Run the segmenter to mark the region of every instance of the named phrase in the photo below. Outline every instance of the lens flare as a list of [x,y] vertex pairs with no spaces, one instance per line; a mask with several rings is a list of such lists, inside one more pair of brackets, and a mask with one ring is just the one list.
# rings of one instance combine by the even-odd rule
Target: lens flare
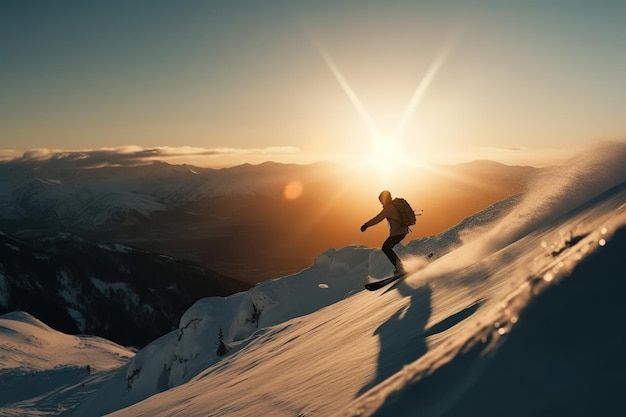
[[283,193],[284,198],[288,200],[294,200],[299,198],[302,194],[304,189],[303,185],[300,181],[294,180],[288,183],[284,188]]
[[328,52],[321,43],[312,37],[312,40],[326,64],[346,94],[360,116],[366,125],[374,140],[381,137],[369,114],[360,100]]
[[402,144],[407,126],[409,121],[416,111],[427,90],[445,62],[452,48],[454,39],[450,37],[441,47],[427,71],[415,90],[405,108],[393,133],[386,137],[381,134],[369,113],[328,51],[315,36],[309,34],[310,38],[329,69],[365,124],[370,134],[370,153],[366,161],[376,169],[388,172],[397,166],[404,164],[414,165],[413,161],[408,156]]
[[453,46],[453,40],[451,38],[444,44],[431,64],[428,70],[417,87],[406,107],[394,134],[394,138],[397,140],[402,140],[409,120],[415,112],[423,96],[442,66],[445,62],[449,53]]

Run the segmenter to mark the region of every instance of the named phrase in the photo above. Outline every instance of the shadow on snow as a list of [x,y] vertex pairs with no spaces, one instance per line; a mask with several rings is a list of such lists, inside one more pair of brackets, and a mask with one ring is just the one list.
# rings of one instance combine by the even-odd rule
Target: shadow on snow
[[375,330],[374,335],[378,335],[380,342],[380,350],[376,374],[371,381],[362,387],[358,393],[358,397],[381,382],[400,371],[404,366],[417,360],[427,352],[426,338],[435,334],[442,333],[471,316],[478,310],[485,300],[479,300],[439,322],[427,329],[426,327],[432,311],[431,304],[432,289],[427,284],[415,290],[403,283],[395,287],[404,297],[410,297],[409,302],[397,311],[385,322]]

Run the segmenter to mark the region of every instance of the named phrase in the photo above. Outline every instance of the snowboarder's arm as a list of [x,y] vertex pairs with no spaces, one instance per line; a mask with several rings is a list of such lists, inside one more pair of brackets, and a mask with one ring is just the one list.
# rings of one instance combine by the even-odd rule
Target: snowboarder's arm
[[388,214],[387,206],[385,206],[376,216],[365,223],[364,226],[367,228],[375,225],[386,219]]

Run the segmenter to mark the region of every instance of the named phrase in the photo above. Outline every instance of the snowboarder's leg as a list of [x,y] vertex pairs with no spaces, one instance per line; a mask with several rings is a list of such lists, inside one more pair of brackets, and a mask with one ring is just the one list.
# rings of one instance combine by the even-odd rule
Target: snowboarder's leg
[[386,239],[381,248],[383,252],[388,258],[394,267],[394,274],[399,273],[404,273],[404,269],[402,263],[400,259],[397,255],[392,249],[395,245],[399,243],[407,234],[400,235],[390,236]]

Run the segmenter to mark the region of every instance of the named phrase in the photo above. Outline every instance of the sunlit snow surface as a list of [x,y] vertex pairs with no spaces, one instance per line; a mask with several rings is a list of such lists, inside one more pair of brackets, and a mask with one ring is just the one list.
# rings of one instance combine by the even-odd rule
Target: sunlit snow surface
[[71,408],[94,392],[111,377],[111,372],[128,362],[135,353],[100,337],[86,336],[71,336],[55,331],[27,313],[15,312],[0,316],[0,415],[7,416],[55,415]]
[[[604,144],[568,164],[548,171],[522,195],[495,205],[438,236],[409,242],[398,250],[412,271],[404,281],[373,293],[362,289],[369,276],[383,276],[391,270],[378,249],[351,247],[323,252],[311,267],[295,275],[265,282],[234,297],[201,299],[182,316],[179,329],[159,339],[139,352],[129,364],[110,374],[110,380],[88,396],[81,396],[72,403],[59,387],[55,395],[66,404],[61,411],[37,408],[41,415],[97,416],[113,412],[115,416],[432,416],[625,415],[626,408],[619,399],[625,367],[623,325],[626,314],[621,309],[626,277],[626,152],[624,144]],[[2,333],[2,353],[16,362],[23,357],[19,348],[6,342],[8,334]],[[223,357],[217,355],[220,328],[230,351]],[[32,400],[23,409],[34,410],[38,404]],[[37,345],[22,340],[35,353]]]

